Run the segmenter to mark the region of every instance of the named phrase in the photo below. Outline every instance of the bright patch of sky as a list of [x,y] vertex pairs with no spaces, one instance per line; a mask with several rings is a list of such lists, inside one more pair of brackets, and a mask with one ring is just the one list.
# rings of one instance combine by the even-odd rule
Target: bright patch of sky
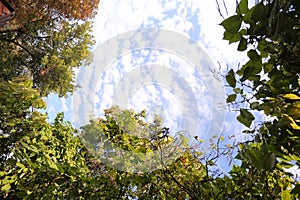
[[[179,87],[183,87],[185,80],[192,90],[190,94],[195,94],[197,106],[201,111],[207,111],[206,114],[198,113],[199,122],[199,126],[206,128],[212,119],[210,111],[211,104],[210,97],[210,92],[205,82],[200,78],[202,74],[197,74],[194,68],[188,62],[173,55],[168,55],[165,51],[140,50],[123,56],[109,66],[103,75],[98,81],[94,103],[95,103],[95,112],[103,115],[103,110],[116,103],[113,102],[113,94],[118,93],[117,87],[120,86],[122,91],[128,91],[133,89],[127,102],[128,108],[132,108],[137,111],[147,110],[149,122],[153,120],[155,113],[164,119],[165,126],[170,127],[170,132],[173,133],[180,130],[182,119],[182,110],[181,99],[185,96],[189,96],[189,92],[184,95],[184,91],[177,93]],[[170,76],[170,74],[161,74],[155,77],[150,66],[148,71],[143,69],[149,65],[161,68],[165,66],[173,70],[178,74],[175,82],[168,86],[160,83],[166,81]],[[125,84],[124,78],[128,79],[129,83]],[[122,94],[120,98],[126,98]],[[174,84],[178,84],[177,88]]]
[[[237,44],[228,45],[228,42],[222,40],[224,31],[222,27],[218,25],[223,20],[218,12],[216,1],[200,0],[185,1],[179,0],[154,0],[150,1],[130,0],[101,0],[99,7],[99,13],[94,21],[94,34],[96,42],[95,49],[104,42],[117,35],[128,31],[146,28],[162,28],[183,34],[195,41],[202,47],[209,56],[214,64],[216,73],[220,72],[224,73],[228,68],[235,68],[239,62],[245,61],[245,55],[236,50]],[[94,97],[94,111],[99,116],[103,116],[103,110],[109,107],[113,104],[112,99],[117,86],[132,70],[136,70],[143,66],[150,65],[164,66],[173,70],[177,73],[181,75],[188,84],[195,95],[198,109],[202,111],[198,117],[198,127],[202,128],[202,133],[209,128],[212,119],[211,102],[212,95],[207,84],[199,74],[195,73],[193,66],[185,60],[169,52],[145,50],[136,51],[118,58],[109,65],[98,80]],[[139,111],[144,109],[148,110],[149,119],[152,119],[154,114],[160,114],[165,119],[164,124],[174,130],[180,127],[182,119],[186,116],[182,116],[182,107],[180,99],[185,97],[176,95],[169,86],[167,87],[162,84],[152,83],[137,86],[128,100],[128,108],[133,108]],[[50,120],[54,118],[55,114],[64,110],[67,119],[72,122],[73,107],[72,98],[64,99],[59,99],[53,95],[48,98],[48,111]],[[224,124],[217,124],[229,135],[235,135],[237,140],[243,140],[245,136],[241,135],[241,131],[245,128],[236,121],[236,113],[227,112]],[[229,15],[234,14],[236,0],[227,0],[226,5]],[[223,13],[226,17],[224,6],[220,4]],[[80,75],[80,70],[78,75],[81,79],[86,77]],[[163,74],[159,80],[167,75]]]

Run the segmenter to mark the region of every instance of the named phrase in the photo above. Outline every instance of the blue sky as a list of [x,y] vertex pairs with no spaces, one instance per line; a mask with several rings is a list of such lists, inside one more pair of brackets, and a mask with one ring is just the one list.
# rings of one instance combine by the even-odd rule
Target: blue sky
[[[168,0],[164,1],[160,0],[145,1],[133,0],[126,1],[114,0],[102,0],[99,6],[99,13],[94,22],[94,34],[96,42],[95,49],[104,42],[117,35],[127,31],[145,28],[161,28],[177,32],[186,36],[197,42],[200,47],[206,52],[215,66],[217,71],[223,73],[227,70],[227,66],[237,66],[237,63],[244,59],[244,55],[236,51],[236,45],[228,45],[227,42],[222,40],[223,35],[223,31],[222,27],[218,25],[222,20],[217,10],[215,1],[196,0],[194,1]],[[101,116],[104,109],[112,106],[112,99],[117,83],[130,73],[130,71],[140,66],[150,63],[169,67],[181,74],[192,89],[197,102],[198,109],[202,112],[197,114],[198,130],[199,133],[190,133],[193,135],[197,135],[201,138],[205,137],[213,119],[212,116],[212,107],[211,103],[212,93],[200,74],[195,74],[192,66],[185,60],[173,54],[156,51],[143,50],[119,57],[105,69],[100,77],[96,77],[98,80],[94,97],[94,110],[97,116]],[[128,100],[128,108],[133,108],[138,111],[145,109],[149,111],[149,119],[153,119],[153,114],[158,114],[162,116],[164,120],[165,126],[170,127],[172,133],[180,130],[182,119],[188,116],[182,116],[182,106],[179,101],[184,97],[174,95],[171,88],[166,87],[162,84],[145,84],[135,89],[133,94]],[[72,122],[74,117],[73,113],[74,109],[72,101],[72,97],[65,99],[59,99],[55,96],[51,96],[48,100],[48,111],[50,120],[54,118],[55,113],[63,111],[67,119]],[[243,140],[244,136],[240,133],[244,127],[235,121],[236,113],[226,112],[226,116],[223,124],[218,124],[226,135],[235,135],[235,140]],[[229,13],[233,14],[235,6],[235,0],[226,1]],[[80,71],[77,73],[79,81],[92,79]],[[88,80],[86,83],[84,87],[89,87]],[[222,67],[218,70],[218,63]],[[211,137],[213,133],[209,133]]]
[[[220,72],[226,72],[228,66],[236,66],[239,61],[243,60],[244,55],[236,51],[236,45],[227,45],[227,42],[222,40],[223,32],[222,27],[218,25],[222,20],[217,10],[215,1],[206,1],[202,0],[192,1],[169,1],[155,0],[150,2],[134,0],[125,1],[115,0],[102,0],[99,7],[99,13],[96,18],[94,24],[94,34],[96,41],[95,48],[105,41],[117,35],[127,31],[143,28],[156,27],[162,28],[174,31],[185,35],[196,41],[210,57],[216,67],[221,64]],[[99,85],[95,96],[96,102],[102,105],[94,105],[100,116],[104,108],[111,104],[109,97],[114,89],[114,82],[121,79],[127,73],[131,70],[133,65],[141,65],[151,59],[157,61],[162,65],[171,65],[186,77],[191,87],[198,92],[197,98],[198,104],[202,105],[201,110],[206,110],[209,114],[209,104],[208,100],[209,96],[209,92],[203,81],[199,75],[193,75],[190,67],[181,59],[163,52],[148,52],[148,55],[141,55],[135,56],[130,55],[124,56],[111,64],[110,68],[105,71],[102,77],[99,77]],[[72,98],[64,99],[58,99],[53,95],[48,102],[48,110],[52,119],[56,111],[62,111],[66,112],[67,119],[72,121],[72,106]],[[167,89],[162,89],[161,93],[157,94],[158,91],[149,90],[150,94],[145,94],[145,90],[152,86],[148,86],[136,91],[138,96],[143,95],[148,98],[152,92],[152,97],[163,95],[169,92]],[[128,103],[138,105],[138,109],[144,109],[142,104],[148,100],[141,98],[138,99],[133,96]],[[235,0],[226,1],[229,12],[233,13],[235,5]],[[109,98],[103,98],[104,94]],[[168,100],[166,97],[161,100]],[[154,99],[149,100],[154,102]],[[162,102],[157,103],[162,105]],[[176,103],[177,101],[170,101]]]
[[[243,63],[245,56],[244,54],[236,51],[237,44],[228,45],[228,42],[222,40],[223,34],[223,28],[218,25],[222,20],[218,12],[215,1],[199,0],[186,1],[178,0],[154,0],[150,1],[130,0],[101,0],[99,7],[99,11],[94,22],[95,49],[104,42],[119,34],[129,31],[144,28],[161,28],[180,33],[194,40],[208,55],[218,71],[224,74],[229,68],[235,68],[239,62]],[[193,73],[193,67],[185,60],[173,54],[162,51],[153,51],[145,49],[128,54],[116,59],[106,68],[98,79],[95,93],[93,97],[95,103],[93,107],[97,116],[103,115],[103,109],[110,107],[116,86],[133,70],[148,63],[169,67],[181,74],[192,89],[196,99],[198,108],[202,111],[199,115],[198,125],[204,133],[212,122],[212,109],[210,100],[212,93],[201,75]],[[182,116],[182,110],[179,99],[184,97],[177,96],[172,93],[172,88],[157,84],[145,84],[137,87],[128,100],[127,108],[133,108],[137,111],[147,109],[151,120],[154,113],[161,115],[165,120],[165,125],[169,127],[174,131],[180,128],[180,122],[186,116]],[[66,99],[57,97],[53,95],[47,100],[48,106],[49,120],[53,119],[56,113],[61,111],[65,112],[67,120],[73,121],[73,114],[74,109],[72,101],[72,97]],[[240,132],[245,128],[236,121],[236,113],[226,111],[225,121],[220,125],[226,136],[233,135],[235,140],[241,141],[246,137]],[[236,0],[227,0],[226,5],[229,15],[234,14]],[[77,75],[82,84],[82,80],[92,78],[86,76],[85,72],[79,71]],[[228,168],[228,162],[219,162],[220,167]],[[225,8],[221,6],[222,12],[226,15]],[[225,94],[231,92],[225,90]],[[88,87],[88,80],[85,87]]]

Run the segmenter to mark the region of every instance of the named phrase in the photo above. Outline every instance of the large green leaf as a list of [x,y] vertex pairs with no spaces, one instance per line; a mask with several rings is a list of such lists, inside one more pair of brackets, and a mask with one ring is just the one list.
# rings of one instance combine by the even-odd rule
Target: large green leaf
[[234,34],[238,32],[241,26],[242,20],[240,16],[236,15],[232,16],[224,20],[221,24],[225,29],[227,31]]
[[237,118],[238,121],[244,125],[248,127],[251,127],[249,126],[253,123],[252,122],[255,118],[252,113],[251,114],[248,110],[244,109],[240,109],[240,114]]
[[252,75],[253,75],[253,73],[255,69],[255,67],[253,66],[249,66],[244,70],[243,77],[241,79],[242,82],[246,80]]
[[256,74],[259,73],[259,72],[261,68],[253,66],[248,66],[244,69],[243,76],[241,79],[242,83],[243,82],[246,80],[251,76]]
[[247,40],[243,37],[242,37],[239,43],[237,50],[239,51],[243,51],[247,49],[247,44],[248,46]]
[[251,18],[252,19],[255,21],[257,21],[261,20],[266,17],[266,8],[264,4],[262,3],[261,3],[257,4],[257,5],[252,8],[254,8],[253,11]]
[[233,101],[235,101],[235,100],[237,96],[236,94],[232,94],[228,96],[227,99],[227,103],[229,103]]
[[235,87],[236,85],[236,81],[234,73],[235,72],[231,69],[228,73],[226,77],[226,80],[231,87]]
[[260,56],[258,54],[256,50],[249,50],[247,53],[248,56],[253,63],[261,64],[261,60],[262,60]]
[[248,0],[241,0],[238,5],[236,9],[236,13],[240,14],[244,14],[249,10],[248,7]]
[[229,44],[232,43],[239,41],[240,39],[239,33],[232,33],[228,31],[225,31],[223,35],[223,39],[226,40],[230,41],[229,42]]
[[249,10],[245,12],[245,16],[243,18],[244,22],[253,24],[254,23],[258,21],[263,19],[266,15],[266,7],[262,4],[264,3],[260,3],[256,5]]

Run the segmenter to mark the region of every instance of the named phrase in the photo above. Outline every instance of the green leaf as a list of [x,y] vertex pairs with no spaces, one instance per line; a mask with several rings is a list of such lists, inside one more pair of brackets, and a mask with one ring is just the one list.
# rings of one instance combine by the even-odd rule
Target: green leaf
[[241,94],[243,91],[239,88],[234,88],[233,91],[237,94]]
[[250,108],[253,110],[255,110],[259,105],[259,103],[258,102],[254,102],[250,104]]
[[245,14],[243,18],[244,22],[249,24],[252,23],[250,24],[255,24],[255,22],[259,21],[266,17],[266,10],[265,6],[261,3],[260,3],[256,5],[249,10],[245,12]]
[[236,9],[236,13],[243,14],[244,14],[249,10],[248,7],[248,0],[241,0],[238,5]]
[[227,99],[227,103],[229,103],[233,101],[235,101],[235,100],[237,96],[236,94],[232,94],[228,96]]
[[249,126],[253,123],[252,122],[255,118],[248,110],[244,109],[240,109],[240,114],[237,118],[238,121],[244,125],[248,127],[251,127]]
[[226,77],[226,80],[231,87],[235,87],[236,85],[236,79],[235,78],[233,69],[231,69],[228,73]]
[[286,190],[282,191],[281,195],[281,199],[284,200],[291,200],[292,198],[289,190]]
[[[244,65],[243,66],[239,71],[238,69],[237,74],[244,77],[241,78],[241,81],[249,80],[251,79],[248,79],[250,76],[255,75],[261,72],[262,70],[262,66],[258,63],[252,60],[250,60]],[[256,77],[252,77],[251,81],[252,80],[259,80],[260,78],[259,79]]]
[[261,3],[257,4],[257,5],[253,7],[253,12],[251,16],[251,20],[252,19],[255,21],[259,21],[265,18],[266,16],[266,8],[264,4],[262,3]]
[[9,191],[11,187],[10,184],[7,184],[1,187],[1,191],[3,191],[5,193]]
[[17,162],[19,163],[16,163],[16,166],[18,166],[22,169],[26,167],[21,163]]
[[291,194],[296,194],[300,195],[300,184],[297,184],[291,192]]
[[188,138],[181,134],[179,134],[181,142],[181,144],[183,147],[187,147],[189,142],[189,138]]
[[237,50],[239,51],[243,51],[247,49],[247,40],[243,37],[242,37],[239,43]]
[[232,16],[224,20],[221,24],[225,29],[227,31],[231,33],[233,33],[233,34],[238,32],[241,26],[242,20],[240,16],[236,15]]
[[253,72],[255,71],[255,67],[253,66],[249,66],[244,70],[243,77],[241,79],[242,83],[243,82],[249,78],[250,76],[254,74]]
[[270,153],[272,154],[264,154],[263,158],[262,158],[264,162],[263,161],[263,165],[264,169],[269,171],[272,170],[275,165],[276,158],[275,153]]
[[249,50],[247,53],[248,56],[253,63],[261,63],[261,58],[258,54],[256,50]]
[[236,33],[234,34],[227,31],[225,31],[223,35],[223,39],[226,40],[228,40],[230,45],[230,43],[233,43],[239,41],[240,41],[240,37],[238,33]]

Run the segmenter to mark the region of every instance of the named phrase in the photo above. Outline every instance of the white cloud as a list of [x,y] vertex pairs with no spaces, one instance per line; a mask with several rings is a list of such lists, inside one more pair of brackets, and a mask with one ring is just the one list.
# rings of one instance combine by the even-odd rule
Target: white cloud
[[296,180],[300,181],[300,170],[298,166],[294,166],[288,169],[284,168],[285,171],[290,173],[293,174],[293,178]]

